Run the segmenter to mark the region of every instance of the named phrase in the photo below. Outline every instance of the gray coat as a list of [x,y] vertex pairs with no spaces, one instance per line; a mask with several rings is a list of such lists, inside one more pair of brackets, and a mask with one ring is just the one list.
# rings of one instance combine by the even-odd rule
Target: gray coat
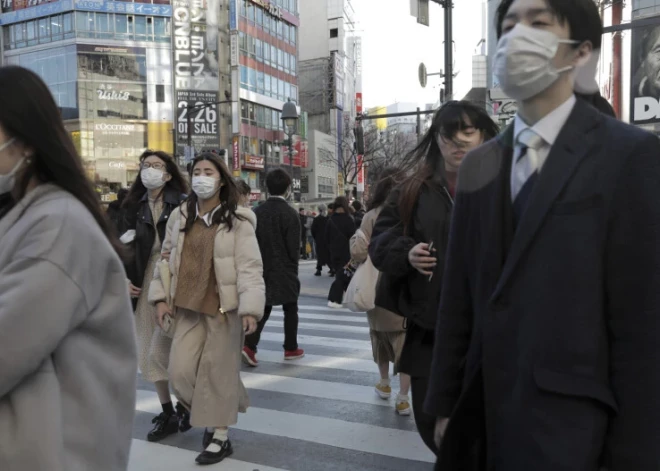
[[134,325],[124,269],[120,260],[91,215],[77,199],[55,186],[43,185],[31,192],[0,220],[0,468],[4,471],[57,471],[124,470],[127,466],[135,407],[136,357]]

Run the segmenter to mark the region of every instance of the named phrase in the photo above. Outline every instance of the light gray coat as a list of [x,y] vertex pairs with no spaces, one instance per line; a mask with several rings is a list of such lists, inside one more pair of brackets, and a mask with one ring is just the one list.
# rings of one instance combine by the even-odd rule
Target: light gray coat
[[79,201],[66,192],[52,185],[42,185],[25,196],[0,222],[0,470],[5,471],[106,471],[125,470],[127,465],[135,406],[136,356],[134,325],[124,269],[121,262],[93,217]]

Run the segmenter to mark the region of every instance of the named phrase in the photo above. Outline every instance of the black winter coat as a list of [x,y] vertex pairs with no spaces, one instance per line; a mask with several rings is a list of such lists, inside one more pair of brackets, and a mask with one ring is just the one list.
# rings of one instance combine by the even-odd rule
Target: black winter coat
[[335,269],[345,265],[351,260],[350,249],[350,239],[356,231],[354,219],[350,215],[343,213],[334,213],[329,219],[326,228],[326,239],[328,243],[330,258],[330,266]]
[[320,266],[327,264],[329,264],[330,257],[328,243],[326,237],[326,230],[329,217],[325,215],[318,215],[314,220],[311,227],[311,232],[315,242],[316,246],[317,260]]
[[157,231],[162,244],[165,238],[166,226],[171,212],[179,206],[186,196],[166,187],[163,196],[163,209],[159,220],[154,224],[153,218],[148,200],[148,193],[146,193],[139,202],[125,208],[123,228],[123,232],[135,229],[136,233],[132,248],[132,258],[125,264],[128,277],[136,287],[142,287],[146,269],[150,258]]
[[266,288],[266,306],[277,306],[289,303],[297,302],[300,291],[300,283],[298,275],[301,241],[300,217],[296,211],[283,199],[279,197],[272,197],[257,207],[254,211],[257,217],[257,226],[256,233],[263,262],[264,276]]
[[[404,223],[401,219],[398,207],[400,192],[398,188],[393,191],[380,213],[373,230],[369,252],[373,264],[382,274],[377,290],[376,305],[390,310],[406,317],[411,322],[432,333],[435,328],[448,239],[453,201],[445,187],[438,183],[430,182],[423,187],[415,207],[412,220],[404,234]],[[439,259],[430,282],[428,276],[423,275],[411,266],[408,260],[408,252],[420,242],[429,243],[433,241],[436,250],[434,254]]]

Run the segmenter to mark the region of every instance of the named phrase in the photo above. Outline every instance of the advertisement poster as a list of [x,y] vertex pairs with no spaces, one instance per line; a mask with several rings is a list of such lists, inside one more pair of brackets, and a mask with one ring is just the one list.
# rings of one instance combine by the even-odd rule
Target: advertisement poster
[[234,171],[234,176],[238,176],[240,173],[240,164],[239,141],[239,137],[235,136],[232,141],[232,164]]
[[639,27],[634,27],[632,32],[631,85],[631,112],[630,123],[635,124],[650,124],[660,122],[660,24]]
[[193,117],[193,124],[191,132],[194,147],[197,152],[210,148],[220,148],[217,108],[219,85],[218,44],[218,17],[220,10],[219,0],[173,0],[173,49],[174,87],[178,119],[176,130],[177,154],[182,156],[187,139],[187,115],[189,111]]

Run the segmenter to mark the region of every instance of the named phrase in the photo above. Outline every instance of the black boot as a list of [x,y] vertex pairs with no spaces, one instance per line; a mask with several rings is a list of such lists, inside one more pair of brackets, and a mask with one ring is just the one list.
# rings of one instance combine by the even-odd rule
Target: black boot
[[179,421],[179,432],[185,432],[191,429],[192,427],[190,423],[190,413],[179,401],[176,406],[176,410]]
[[320,277],[322,275],[321,270],[317,270],[315,273],[315,276]]
[[220,446],[221,448],[220,452],[215,453],[204,450],[196,459],[196,462],[201,465],[206,465],[215,464],[220,462],[231,455],[233,452],[232,446],[229,440],[222,442],[217,439],[212,439],[211,442]]
[[173,415],[163,412],[151,421],[156,426],[148,433],[147,438],[149,442],[157,442],[162,440],[168,436],[177,433],[179,430],[179,419],[177,415]]

